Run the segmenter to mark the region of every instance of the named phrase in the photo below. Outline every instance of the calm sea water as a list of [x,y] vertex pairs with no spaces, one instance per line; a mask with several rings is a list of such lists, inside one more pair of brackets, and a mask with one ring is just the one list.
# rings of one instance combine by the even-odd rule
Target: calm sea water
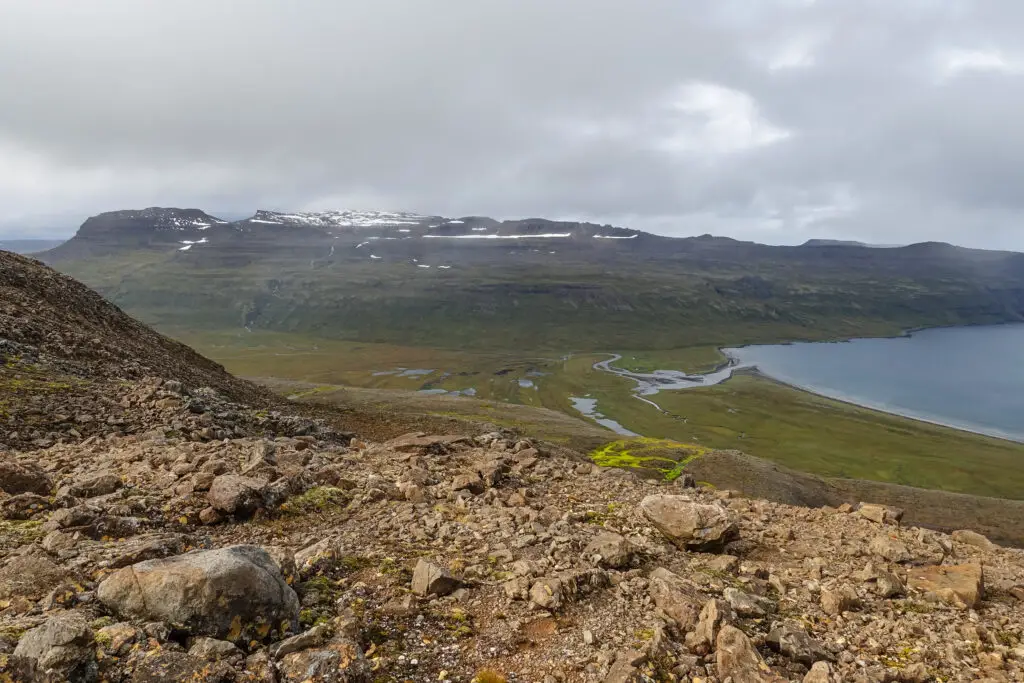
[[755,346],[726,350],[744,365],[754,365],[765,375],[818,393],[887,411],[1024,442],[1024,324],[976,327],[935,329],[915,333],[908,337],[888,339],[861,339],[837,343],[807,343]]

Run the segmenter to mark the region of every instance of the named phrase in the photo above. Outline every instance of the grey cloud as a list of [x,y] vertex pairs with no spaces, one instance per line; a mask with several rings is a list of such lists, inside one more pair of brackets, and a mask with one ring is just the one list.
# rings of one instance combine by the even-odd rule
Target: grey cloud
[[[175,3],[59,0],[0,1],[0,232],[45,232],[102,210],[149,205],[189,205],[240,215],[258,208],[403,208],[434,213],[579,217],[675,234],[721,233],[745,239],[792,244],[814,236],[897,242],[941,239],[969,245],[1024,249],[1019,226],[1024,198],[1015,185],[1024,172],[1024,133],[1016,122],[1024,108],[1024,52],[1019,47],[1024,7],[1012,0],[791,0],[622,3],[618,0],[448,0],[442,4],[405,0],[179,0]],[[969,56],[957,73],[943,71],[944,59],[958,49]]]

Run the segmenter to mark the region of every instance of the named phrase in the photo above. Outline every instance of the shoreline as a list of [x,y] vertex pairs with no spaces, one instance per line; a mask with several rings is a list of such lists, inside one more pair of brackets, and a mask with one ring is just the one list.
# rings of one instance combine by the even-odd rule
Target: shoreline
[[[747,344],[740,346],[716,347],[726,359],[707,372],[693,374],[681,373],[690,377],[704,377],[733,368],[728,376],[712,384],[706,384],[695,380],[692,386],[678,386],[662,389],[666,391],[684,391],[688,389],[713,386],[726,383],[738,373],[748,374],[790,389],[884,415],[910,420],[1014,444],[1024,444],[1024,437],[1017,437],[997,430],[987,431],[979,427],[951,423],[938,417],[885,407],[857,400],[851,396],[838,395],[774,377],[762,371],[755,365],[742,366],[740,359],[729,353],[726,349],[740,349],[765,344]],[[594,364],[593,368],[635,381],[637,385],[631,393],[633,397],[653,406],[663,413],[667,412],[654,401],[636,391],[642,384],[642,379],[632,376],[652,373],[637,373],[621,368],[613,368],[613,364],[622,357],[616,353],[608,359]],[[939,327],[913,328],[905,330],[900,334],[888,337],[853,337],[841,340],[810,342],[779,342],[786,345],[801,343],[843,343],[861,339],[891,339],[908,338],[917,333],[931,330],[1014,325],[1023,323],[1006,322],[989,325],[952,325]]]
[[773,377],[759,370],[756,366],[745,368],[740,368],[736,372],[753,375],[763,380],[814,396],[834,401],[850,406],[890,416],[911,420],[966,433],[1015,444],[1024,444],[1024,438],[1017,439],[1003,434],[996,434],[945,422],[933,417],[926,417],[890,409],[884,409],[877,406],[859,402],[848,397],[841,397],[825,393],[803,386]]

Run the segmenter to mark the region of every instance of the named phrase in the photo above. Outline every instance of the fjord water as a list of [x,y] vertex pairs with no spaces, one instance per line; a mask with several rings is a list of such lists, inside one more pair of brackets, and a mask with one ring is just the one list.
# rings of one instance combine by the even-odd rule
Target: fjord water
[[880,339],[859,339],[836,343],[805,343],[754,346],[725,350],[743,366],[754,366],[767,376],[817,393],[890,412],[1024,442],[1024,324],[935,329],[916,332],[907,337]]

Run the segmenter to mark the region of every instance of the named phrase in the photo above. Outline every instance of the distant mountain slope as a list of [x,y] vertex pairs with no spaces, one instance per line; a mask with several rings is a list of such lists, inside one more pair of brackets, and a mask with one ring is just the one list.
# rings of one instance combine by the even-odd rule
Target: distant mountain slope
[[224,222],[198,210],[150,209],[106,214],[88,219],[74,238],[41,258],[82,280],[139,318],[163,328],[218,329],[246,327],[299,332],[338,338],[464,348],[642,348],[891,334],[910,327],[1024,320],[1024,254],[971,250],[933,242],[892,249],[829,245],[769,246],[719,237],[670,238],[612,226],[541,219],[498,221],[484,217],[449,218],[393,212],[258,213],[242,221]]
[[28,254],[46,251],[54,248],[65,242],[65,240],[59,239],[0,239],[0,250],[21,254]]

